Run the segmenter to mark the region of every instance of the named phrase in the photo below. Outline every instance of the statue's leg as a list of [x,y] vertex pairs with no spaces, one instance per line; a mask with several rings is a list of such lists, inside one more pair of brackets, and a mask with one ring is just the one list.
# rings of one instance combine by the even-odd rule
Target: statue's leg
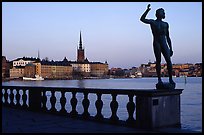
[[172,78],[172,64],[170,55],[170,51],[168,47],[166,46],[168,45],[164,45],[164,48],[163,46],[161,50],[164,57],[167,63],[167,67],[169,76],[169,82],[173,84],[175,83]]
[[153,44],[154,50],[154,52],[156,60],[156,70],[158,79],[158,83],[162,83],[161,76],[161,51],[160,44],[159,43],[155,43]]

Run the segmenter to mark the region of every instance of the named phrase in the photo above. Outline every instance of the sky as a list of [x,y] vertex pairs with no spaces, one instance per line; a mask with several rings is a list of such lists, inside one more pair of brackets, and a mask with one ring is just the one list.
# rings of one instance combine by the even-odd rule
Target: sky
[[[56,61],[61,60],[65,57],[69,60],[75,61],[77,56],[77,48],[79,45],[79,33],[82,32],[82,44],[85,50],[85,56],[89,61],[98,62],[108,62],[110,68],[115,67],[126,68],[137,67],[142,64],[155,61],[152,43],[153,39],[150,26],[141,22],[140,18],[146,9],[148,4],[151,4],[151,9],[147,16],[147,19],[156,19],[155,14],[156,9],[161,8],[165,10],[166,17],[163,21],[168,22],[169,26],[169,32],[173,48],[174,54],[171,58],[173,64],[190,63],[197,63],[202,62],[202,2],[2,2],[2,56],[6,56],[9,61],[25,56],[26,57],[37,57],[39,51],[41,60],[48,56],[48,59]],[[165,63],[164,57],[162,55],[162,63]]]

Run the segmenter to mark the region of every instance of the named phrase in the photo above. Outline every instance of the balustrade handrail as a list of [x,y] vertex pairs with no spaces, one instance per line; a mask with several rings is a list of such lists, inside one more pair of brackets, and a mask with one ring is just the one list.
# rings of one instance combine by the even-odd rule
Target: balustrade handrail
[[167,90],[148,89],[130,89],[128,88],[124,89],[112,88],[108,89],[100,88],[87,88],[69,87],[51,87],[33,86],[2,86],[2,88],[9,88],[16,89],[14,88],[27,89],[40,89],[42,91],[47,91],[45,90],[54,91],[62,91],[62,90],[66,92],[73,92],[73,90],[77,92],[84,92],[93,93],[110,94],[127,95],[129,94],[134,95],[152,96],[161,96],[161,95],[165,96],[166,94],[171,95],[177,94],[181,94],[183,89],[175,89],[171,90],[165,89]]

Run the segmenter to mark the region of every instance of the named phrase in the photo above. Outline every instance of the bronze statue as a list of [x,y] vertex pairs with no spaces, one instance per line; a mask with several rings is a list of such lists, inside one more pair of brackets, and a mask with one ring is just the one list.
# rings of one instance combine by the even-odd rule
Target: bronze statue
[[[162,21],[165,17],[165,13],[163,8],[160,8],[156,10],[156,14],[155,14],[157,18],[156,20],[150,19],[146,19],[146,17],[147,13],[151,10],[150,5],[149,3],[146,10],[143,14],[140,19],[143,23],[148,24],[150,24],[153,36],[153,47],[156,60],[156,70],[158,78],[158,82],[157,85],[163,84],[161,77],[161,53],[162,53],[167,63],[167,66],[169,78],[169,83],[175,87],[175,83],[172,78],[172,68],[171,57],[173,54],[172,46],[170,37],[169,36],[169,26],[167,22]],[[168,47],[167,45],[168,42]]]

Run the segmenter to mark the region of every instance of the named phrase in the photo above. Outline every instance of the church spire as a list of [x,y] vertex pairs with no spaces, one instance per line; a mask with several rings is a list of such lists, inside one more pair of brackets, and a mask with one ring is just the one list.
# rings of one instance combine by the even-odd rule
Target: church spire
[[80,33],[80,38],[79,45],[79,49],[83,50],[82,49],[82,41],[81,34],[81,30]]
[[77,51],[77,61],[80,62],[84,62],[84,57],[85,59],[84,53],[84,49],[82,47],[82,43],[81,30],[80,32],[80,36],[79,47]]
[[40,54],[38,49],[38,57],[40,60]]

